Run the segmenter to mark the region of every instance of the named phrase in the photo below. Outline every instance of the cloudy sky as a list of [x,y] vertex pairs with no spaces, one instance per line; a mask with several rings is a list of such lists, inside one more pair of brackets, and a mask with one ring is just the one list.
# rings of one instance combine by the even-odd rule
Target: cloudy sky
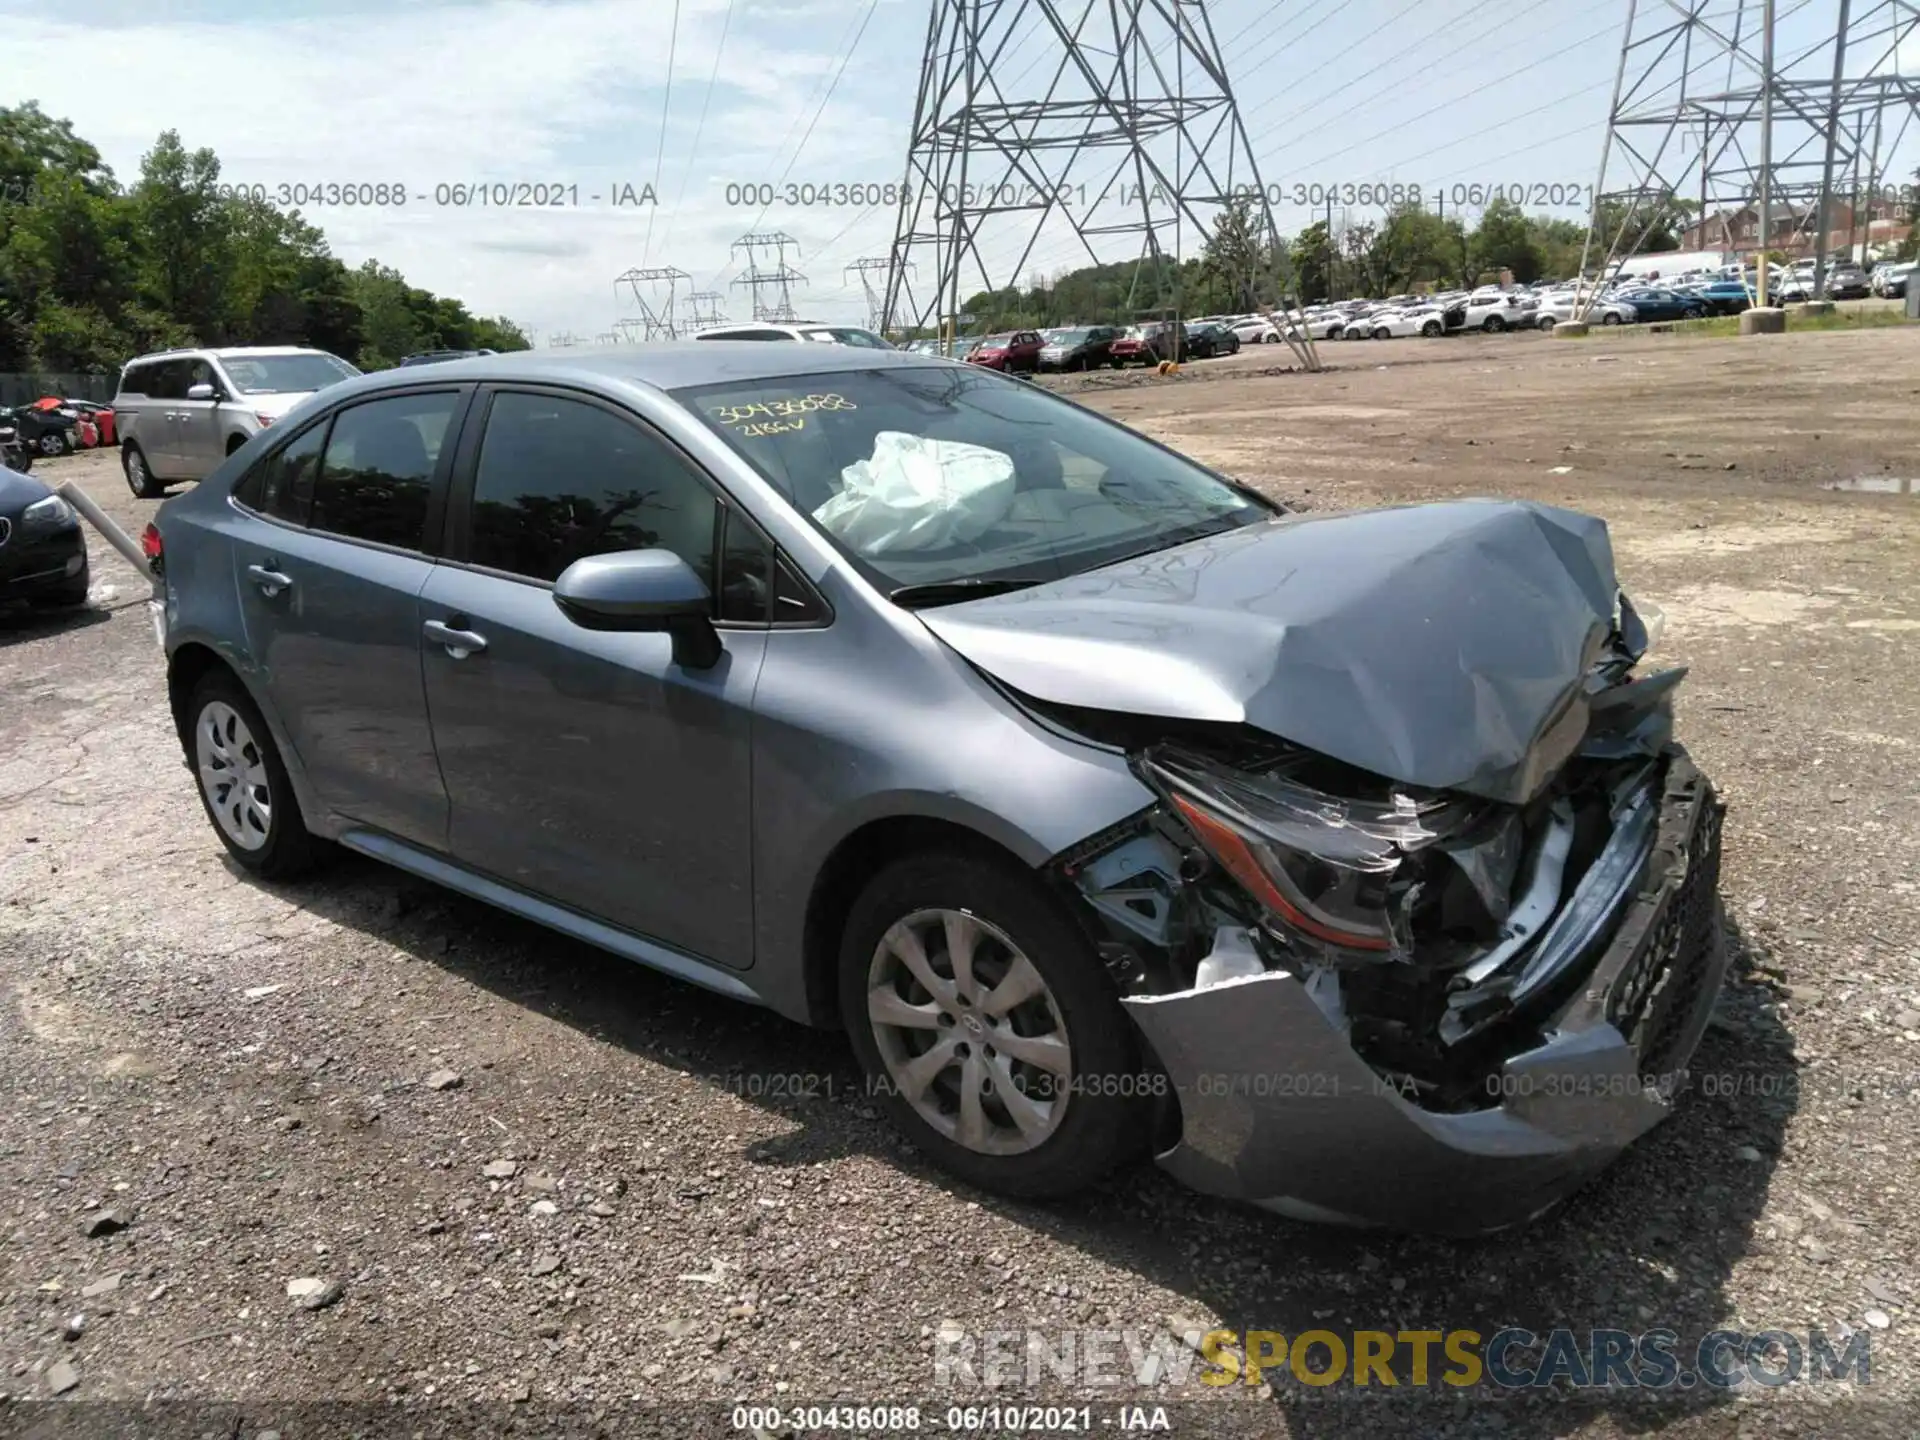
[[[161,129],[218,152],[225,180],[270,187],[380,182],[405,187],[402,207],[303,207],[349,263],[374,255],[431,289],[523,323],[540,343],[560,331],[591,339],[637,309],[614,278],[638,266],[676,266],[690,274],[679,290],[721,291],[729,314],[747,314],[737,237],[775,229],[795,239],[785,258],[808,279],[793,295],[802,314],[860,322],[867,302],[851,262],[888,251],[896,213],[830,188],[895,183],[903,169],[930,0],[209,0],[118,0],[62,6],[56,20],[42,0],[0,0],[11,55],[39,57],[31,67],[7,66],[6,91],[72,120],[126,180]],[[1285,231],[1324,211],[1295,201],[1304,185],[1420,184],[1428,197],[1499,184],[1533,187],[1546,208],[1577,216],[1595,174],[1627,5],[1621,0],[1220,0],[1209,8],[1259,167]],[[993,76],[1010,98],[1036,98],[1051,71],[1035,10],[1008,6],[1011,40]],[[444,186],[538,183],[579,202],[548,211],[439,203]],[[1056,227],[1040,236],[1020,275],[1082,263],[1086,253]],[[740,183],[830,187],[821,204],[741,203]],[[1832,0],[1782,0],[1782,54],[1797,46]],[[1013,231],[982,237],[990,265],[1010,271],[1026,241]],[[1109,260],[1137,254],[1138,238],[1114,237]],[[653,186],[657,205],[614,203]]]

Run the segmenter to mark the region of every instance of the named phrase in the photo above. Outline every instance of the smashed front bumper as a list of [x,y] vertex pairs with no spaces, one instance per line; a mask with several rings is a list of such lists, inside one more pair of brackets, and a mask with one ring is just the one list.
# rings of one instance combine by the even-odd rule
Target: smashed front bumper
[[1576,994],[1517,1030],[1531,1038],[1486,1077],[1486,1108],[1444,1114],[1417,1106],[1355,1054],[1299,979],[1279,971],[1168,995],[1127,998],[1124,1003],[1172,1081],[1180,1106],[1181,1135],[1159,1161],[1176,1178],[1200,1191],[1249,1201],[1301,1218],[1464,1235],[1493,1231],[1528,1220],[1578,1187],[1670,1112],[1724,976],[1717,903],[1720,806],[1708,782],[1676,746],[1666,763],[1655,842],[1645,864],[1621,893],[1613,929]]

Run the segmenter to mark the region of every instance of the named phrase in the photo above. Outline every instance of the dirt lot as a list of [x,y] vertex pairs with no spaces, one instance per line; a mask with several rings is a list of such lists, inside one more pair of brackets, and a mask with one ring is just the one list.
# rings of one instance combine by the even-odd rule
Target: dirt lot
[[[728,1432],[722,1411],[619,1412],[621,1405],[745,1400],[976,1403],[1040,1394],[1090,1405],[1095,1428],[1117,1428],[1121,1402],[1166,1403],[1174,1434],[1357,1436],[1409,1434],[1909,1435],[1920,1388],[1920,730],[1920,496],[1826,491],[1825,485],[1913,476],[1920,333],[1877,331],[1748,341],[1516,336],[1324,346],[1331,373],[1269,375],[1278,347],[1167,378],[1093,376],[1068,382],[1087,400],[1272,492],[1320,509],[1492,493],[1574,504],[1610,520],[1626,585],[1667,610],[1663,658],[1690,664],[1681,731],[1730,801],[1723,883],[1737,966],[1677,1117],[1559,1211],[1496,1241],[1447,1243],[1309,1228],[1188,1195],[1145,1166],[1071,1207],[1016,1206],[957,1189],[900,1146],[859,1094],[841,1044],[660,978],[357,859],[295,889],[260,886],[231,869],[200,811],[164,710],[162,669],[132,571],[96,544],[99,607],[78,619],[0,621],[0,1284],[0,1432],[102,1433],[133,1415],[98,1402],[238,1402],[188,1416],[187,1434],[318,1433],[332,1422],[396,1433],[536,1433],[626,1413],[606,1434]],[[1208,1329],[1672,1328],[1686,1343],[1714,1328],[1869,1336],[1872,1381],[1567,1396],[1198,1385],[936,1387],[933,1357],[942,1329]],[[77,478],[136,532],[153,505],[130,499],[112,457],[81,456],[44,465],[46,479]],[[288,1299],[292,1279],[338,1282],[338,1301],[309,1310]],[[125,1207],[126,1228],[88,1239],[82,1225],[99,1207]]]

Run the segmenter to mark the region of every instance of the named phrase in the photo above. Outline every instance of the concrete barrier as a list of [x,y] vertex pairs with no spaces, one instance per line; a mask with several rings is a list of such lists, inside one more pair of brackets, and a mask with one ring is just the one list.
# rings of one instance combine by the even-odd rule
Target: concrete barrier
[[1551,331],[1552,339],[1569,339],[1587,336],[1590,332],[1590,323],[1570,320],[1557,323]]
[[1740,335],[1773,334],[1783,333],[1786,328],[1785,311],[1778,307],[1754,307],[1742,312],[1739,318],[1739,331]]

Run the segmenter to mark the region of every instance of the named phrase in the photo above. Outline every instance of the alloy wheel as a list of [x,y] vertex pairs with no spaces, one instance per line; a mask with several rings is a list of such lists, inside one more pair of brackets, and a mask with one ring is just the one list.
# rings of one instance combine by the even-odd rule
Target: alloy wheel
[[886,930],[868,968],[867,1019],[889,1078],[917,1115],[940,1134],[975,1153],[1005,1155],[1035,1150],[1057,1132],[1066,1112],[1073,1073],[1071,1048],[1059,1005],[1039,970],[1003,931],[965,910],[931,909],[911,913]]
[[215,700],[203,706],[195,726],[195,757],[197,773],[210,809],[223,832],[242,849],[257,850],[266,845],[271,829],[273,800],[265,758],[243,717],[230,704]]

